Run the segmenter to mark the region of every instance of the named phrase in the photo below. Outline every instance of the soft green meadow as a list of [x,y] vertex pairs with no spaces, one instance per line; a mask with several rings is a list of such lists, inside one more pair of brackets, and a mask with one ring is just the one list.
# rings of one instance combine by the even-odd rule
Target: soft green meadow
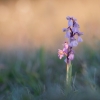
[[93,49],[85,44],[81,49],[77,51],[76,49],[75,54],[75,58],[72,62],[72,80],[71,89],[69,89],[66,85],[66,63],[65,65],[64,59],[60,60],[59,59],[57,55],[57,53],[54,53],[50,51],[46,51],[44,48],[40,48],[40,49],[33,52],[33,50],[27,51],[19,50],[9,51],[1,51],[0,54],[0,100],[100,100],[100,53],[100,49]]

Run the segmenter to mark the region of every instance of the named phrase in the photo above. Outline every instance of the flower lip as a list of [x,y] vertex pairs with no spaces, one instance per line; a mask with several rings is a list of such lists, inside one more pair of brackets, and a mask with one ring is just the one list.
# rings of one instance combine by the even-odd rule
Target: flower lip
[[63,53],[64,55],[63,50],[58,49],[58,53],[59,55],[63,55]]

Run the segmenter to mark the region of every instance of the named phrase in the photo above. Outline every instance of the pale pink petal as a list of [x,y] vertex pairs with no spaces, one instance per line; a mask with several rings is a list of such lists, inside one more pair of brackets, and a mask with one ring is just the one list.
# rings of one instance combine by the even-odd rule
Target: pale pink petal
[[64,57],[64,53],[63,50],[58,49],[58,55],[59,59],[63,59],[61,58]]
[[70,59],[68,60],[73,60],[74,58],[74,54],[70,54],[68,58]]
[[58,49],[58,54],[63,54],[63,50]]
[[68,43],[66,41],[64,44],[64,48],[67,49],[68,49]]
[[62,59],[63,55],[59,55],[59,59]]

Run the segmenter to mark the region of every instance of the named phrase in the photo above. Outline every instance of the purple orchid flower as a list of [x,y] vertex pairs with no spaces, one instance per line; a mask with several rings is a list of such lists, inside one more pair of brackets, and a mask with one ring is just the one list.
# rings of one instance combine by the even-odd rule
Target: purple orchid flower
[[[66,19],[68,20],[68,28],[64,28],[63,31],[64,32],[66,32],[66,35],[64,35],[68,38],[69,42],[65,42],[63,45],[63,49],[62,50],[58,49],[58,55],[59,59],[62,59],[65,55],[66,57],[65,62],[68,63],[74,59],[74,56],[73,47],[76,47],[78,44],[78,42],[82,42],[83,41],[81,37],[82,34],[83,36],[83,33],[79,31],[79,27],[80,29],[78,22],[77,24],[77,20],[73,17],[69,17],[69,15]],[[78,38],[76,39],[75,37],[77,34]]]

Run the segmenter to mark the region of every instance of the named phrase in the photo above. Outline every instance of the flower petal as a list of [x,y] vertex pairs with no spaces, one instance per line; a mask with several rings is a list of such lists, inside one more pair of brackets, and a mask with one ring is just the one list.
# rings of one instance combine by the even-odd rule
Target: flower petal
[[66,41],[64,44],[64,48],[67,49],[68,49],[68,43]]
[[71,19],[70,16],[67,16],[66,19],[69,20]]
[[58,49],[58,55],[59,59],[63,59],[61,58],[64,57],[64,53],[63,50]]
[[68,25],[69,27],[73,27],[73,21],[72,20],[68,20]]
[[70,32],[68,30],[66,33],[66,37],[69,38],[70,38]]
[[79,43],[75,40],[71,42],[70,45],[72,47],[76,47],[78,44]]
[[63,32],[66,32],[67,30],[67,28],[63,28]]
[[75,25],[72,29],[73,33],[79,32],[79,31],[78,27],[75,27]]
[[70,59],[68,60],[73,60],[74,59],[74,55],[75,54],[71,53],[68,58]]
[[82,42],[84,40],[79,36],[77,40],[78,42]]

